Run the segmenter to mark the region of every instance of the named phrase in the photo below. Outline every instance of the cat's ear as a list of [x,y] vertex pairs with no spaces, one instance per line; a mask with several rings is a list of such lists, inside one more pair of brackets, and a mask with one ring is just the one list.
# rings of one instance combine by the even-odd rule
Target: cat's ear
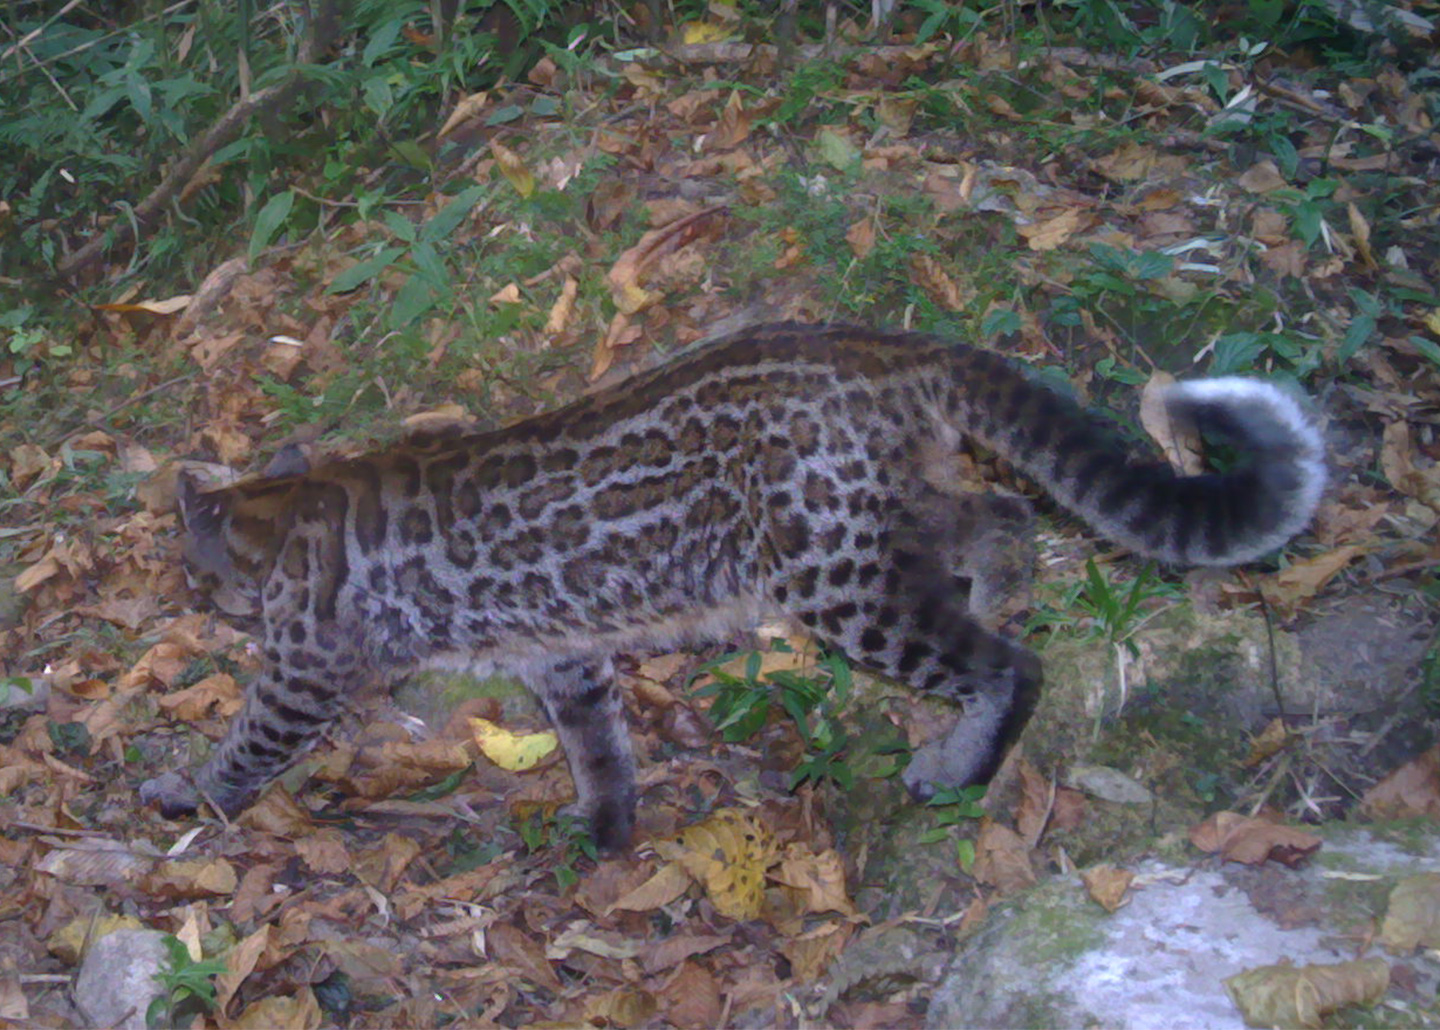
[[182,523],[191,534],[198,537],[210,536],[219,532],[223,523],[225,502],[223,491],[204,491],[200,479],[193,471],[182,468],[176,475],[176,495]]
[[262,476],[268,479],[304,475],[311,471],[311,464],[300,444],[291,441],[280,448],[263,469]]

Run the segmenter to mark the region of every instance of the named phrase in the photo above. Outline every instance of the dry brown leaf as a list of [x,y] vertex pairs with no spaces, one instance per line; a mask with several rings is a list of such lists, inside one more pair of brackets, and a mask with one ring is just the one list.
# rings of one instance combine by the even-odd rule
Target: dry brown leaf
[[1389,965],[1383,959],[1374,958],[1352,962],[1295,967],[1284,965],[1265,966],[1248,970],[1224,980],[1226,989],[1250,1026],[1319,1028],[1324,1015],[1349,1005],[1372,1005],[1383,997],[1389,986]]
[[1238,184],[1248,192],[1260,194],[1270,193],[1288,186],[1275,163],[1267,159],[1253,165],[1238,177]]
[[437,134],[437,138],[442,139],[462,125],[479,115],[484,109],[488,102],[488,91],[482,91],[465,96],[457,103],[448,116]]
[[1176,155],[1165,154],[1153,148],[1132,141],[1124,143],[1112,153],[1094,160],[1091,165],[1101,174],[1116,182],[1156,181],[1168,176],[1185,172],[1185,162]]
[[853,255],[857,258],[863,259],[873,250],[876,240],[875,220],[871,217],[867,216],[853,223],[848,229],[845,237]]
[[309,812],[298,804],[283,784],[275,783],[268,787],[257,801],[240,814],[235,821],[239,825],[273,835],[298,839],[306,836],[315,828]]
[[30,757],[17,748],[0,745],[0,794],[10,795],[24,784],[43,777],[45,773],[45,766],[40,762]]
[[[393,984],[395,978],[404,972],[404,959],[394,949],[359,939],[324,940],[323,952],[334,961],[339,969],[356,981],[357,993],[370,993],[370,989],[379,989]],[[310,934],[308,917],[297,921],[293,929],[282,926],[280,937],[283,943],[288,936],[297,945]]]
[[1256,865],[1271,859],[1293,868],[1320,848],[1322,841],[1318,837],[1296,828],[1258,818],[1244,816],[1233,812],[1219,812],[1190,828],[1189,838],[1196,847],[1208,853],[1218,853],[1224,860]]
[[220,462],[228,466],[239,466],[244,464],[254,449],[253,443],[245,432],[237,426],[227,421],[215,421],[205,426],[199,434],[202,442],[215,453]]
[[1381,464],[1387,480],[1400,492],[1417,500],[1436,511],[1440,511],[1440,466],[1432,462],[1417,464],[1410,425],[1407,421],[1398,420],[1386,426],[1382,441]]
[[1164,399],[1165,391],[1175,383],[1174,377],[1163,371],[1154,372],[1141,391],[1140,420],[1145,430],[1159,446],[1174,470],[1187,475],[1198,475],[1204,471],[1203,450],[1199,435],[1193,425],[1178,424],[1170,418]]
[[640,886],[617,899],[607,910],[652,911],[672,902],[684,894],[689,888],[692,882],[690,875],[676,862],[667,862]]
[[1108,864],[1102,864],[1081,872],[1081,878],[1090,896],[1108,912],[1113,913],[1125,903],[1134,874],[1130,871]]
[[651,992],[627,988],[617,988],[598,996],[587,999],[584,1012],[584,1025],[604,1027],[612,1026],[631,1027],[651,1022],[658,1008],[658,1004]]
[[844,948],[850,937],[853,928],[849,923],[833,922],[822,925],[780,943],[779,949],[791,962],[793,980],[801,984],[809,983],[819,978]]
[[624,252],[606,275],[618,311],[625,315],[633,315],[659,302],[661,293],[646,290],[643,285],[661,259],[705,236],[718,231],[727,213],[726,207],[711,207],[647,233],[633,246]]
[[578,280],[572,276],[566,275],[561,287],[561,293],[551,308],[544,327],[544,333],[555,335],[564,332],[572,318],[578,293]]
[[711,973],[699,964],[687,961],[680,966],[659,992],[666,1022],[678,1027],[719,1027],[724,1010],[719,984]]
[[352,859],[345,845],[344,837],[339,830],[329,827],[316,829],[295,840],[295,851],[302,862],[314,872],[320,874],[339,874],[351,868]]
[[1366,548],[1359,545],[1346,545],[1313,557],[1292,562],[1288,567],[1275,574],[1271,581],[1273,585],[1266,592],[1272,601],[1289,605],[1293,605],[1312,597],[1356,558],[1366,553]]
[[219,1012],[224,1012],[242,983],[254,970],[259,959],[269,944],[271,925],[264,924],[225,954],[226,972],[217,976],[215,983],[216,991],[216,1007]]
[[832,848],[816,854],[807,844],[795,843],[787,846],[778,866],[769,873],[771,879],[782,884],[805,891],[808,913],[832,911],[854,916],[855,911],[847,895],[843,859]]
[[1282,718],[1273,718],[1260,733],[1252,738],[1250,752],[1241,764],[1247,768],[1253,768],[1285,748],[1295,738]]
[[156,700],[159,707],[176,718],[188,722],[196,722],[206,717],[211,706],[217,706],[217,715],[227,718],[235,714],[243,704],[243,692],[233,677],[224,673],[217,673],[206,677],[190,687],[164,695]]
[[29,443],[22,443],[15,446],[9,453],[9,469],[10,477],[15,488],[22,492],[32,483],[47,471],[58,470],[60,466],[58,460],[54,460],[39,446]]
[[223,858],[188,861],[169,861],[160,863],[141,883],[141,888],[149,894],[176,900],[198,899],[208,896],[228,896],[234,893],[238,884],[238,878],[233,866]]
[[1036,879],[1029,857],[1029,849],[1022,838],[1014,831],[986,816],[981,823],[981,831],[975,845],[976,856],[971,872],[978,881],[994,887],[1001,893],[1007,893],[1033,885]]
[[499,864],[491,863],[408,890],[395,899],[394,906],[398,918],[405,920],[412,918],[437,899],[461,902],[470,902],[484,896],[485,892],[503,871]]
[[1353,239],[1356,250],[1359,254],[1365,267],[1369,271],[1375,271],[1379,267],[1370,246],[1371,230],[1369,224],[1353,202],[1349,202],[1346,207]]
[[918,103],[914,97],[901,97],[887,92],[880,100],[875,109],[877,120],[892,131],[898,139],[908,136]]
[[561,991],[562,985],[550,962],[545,956],[545,949],[541,944],[516,927],[507,923],[497,923],[486,931],[487,946],[495,961],[531,983],[557,993]]
[[524,302],[518,284],[513,282],[503,287],[488,298],[487,302],[493,305],[510,304],[520,304]]
[[280,1027],[289,1030],[316,1030],[324,1021],[323,1012],[309,987],[302,987],[293,997],[273,996],[262,998],[247,1006],[237,1018],[230,1022],[223,1024],[235,1030],[275,1030]]
[[178,295],[161,300],[145,300],[136,302],[97,304],[92,306],[97,310],[125,313],[143,312],[152,314],[167,315],[182,311],[191,304],[192,295]]
[[964,310],[968,299],[943,267],[933,256],[921,253],[911,255],[908,263],[912,280],[919,285],[937,306],[952,311]]
[[374,847],[363,852],[352,865],[358,878],[388,896],[393,893],[400,878],[421,850],[417,842],[395,833],[390,833]]
[[733,90],[722,111],[716,128],[706,136],[704,143],[706,150],[715,151],[732,149],[748,138],[752,130],[751,120],[744,107],[741,90]]
[[1425,873],[1406,878],[1398,883],[1392,891],[1388,900],[1387,910],[1380,934],[1380,942],[1390,953],[1403,956],[1412,954],[1417,948],[1440,949],[1440,873]]
[[1015,809],[1015,816],[1017,831],[1028,847],[1034,848],[1040,841],[1051,813],[1055,788],[1053,783],[1042,776],[1029,760],[1021,757],[1016,764],[1019,774],[1021,789],[1021,795]]
[[1070,208],[1056,216],[1036,221],[1030,225],[1018,227],[1019,234],[1025,238],[1030,249],[1039,252],[1057,249],[1080,230],[1088,219],[1088,215],[1077,208]]
[[731,937],[713,934],[675,934],[662,940],[646,943],[637,955],[647,974],[653,974],[669,968],[699,954],[703,954],[730,943]]
[[117,888],[144,879],[156,866],[156,859],[135,853],[120,842],[98,840],[86,846],[52,849],[35,863],[35,869],[55,877],[62,882],[86,886]]
[[1383,820],[1419,817],[1440,818],[1440,744],[1396,769],[1362,795],[1360,813],[1370,819]]

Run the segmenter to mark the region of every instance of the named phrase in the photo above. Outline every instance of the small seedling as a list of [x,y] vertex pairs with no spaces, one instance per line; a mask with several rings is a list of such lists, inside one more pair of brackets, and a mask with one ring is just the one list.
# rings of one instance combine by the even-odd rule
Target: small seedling
[[147,1027],[189,1025],[194,1016],[207,1014],[214,1010],[216,999],[215,987],[211,977],[227,972],[228,966],[220,960],[193,960],[186,945],[174,935],[166,935],[161,940],[167,952],[166,963],[153,976],[164,992],[152,1001],[146,1012]]
[[560,845],[558,858],[554,873],[558,887],[565,890],[577,883],[579,876],[574,867],[582,857],[597,861],[599,853],[585,820],[565,813],[550,813],[540,808],[515,821],[514,827],[529,854]]
[[[966,787],[942,789],[926,802],[927,806],[936,810],[936,826],[921,836],[921,843],[934,843],[950,837],[950,829],[981,818],[985,813],[980,803],[987,791],[986,785],[974,785]],[[957,859],[963,870],[969,874],[976,856],[973,839],[965,838],[956,838]]]
[[[714,697],[709,713],[724,740],[735,743],[749,738],[765,724],[777,704],[790,717],[806,747],[806,754],[791,775],[791,788],[807,781],[832,780],[845,790],[853,786],[854,776],[844,757],[850,741],[837,716],[848,698],[852,682],[851,671],[840,655],[821,655],[812,671],[779,670],[763,673],[761,652],[749,652],[743,672],[739,675],[724,668],[743,653],[726,654],[698,669],[696,676],[709,672],[714,681],[695,692],[698,697]],[[787,653],[792,649],[782,640],[773,641],[771,649]]]

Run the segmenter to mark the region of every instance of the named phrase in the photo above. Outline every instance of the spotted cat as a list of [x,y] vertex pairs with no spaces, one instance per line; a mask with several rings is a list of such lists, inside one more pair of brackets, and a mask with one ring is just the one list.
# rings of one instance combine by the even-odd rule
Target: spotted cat
[[1170,417],[1215,431],[1238,443],[1249,463],[1224,474],[1179,477],[1160,461],[1133,461],[1111,432],[1071,402],[991,352],[915,333],[783,324],[749,329],[555,411],[497,431],[419,438],[365,455],[204,492],[186,476],[179,485],[188,569],[194,582],[224,613],[258,619],[265,663],[221,744],[192,780],[174,772],[145,784],[142,795],[171,815],[195,809],[201,795],[232,815],[312,743],[368,675],[449,662],[505,670],[526,682],[542,701],[564,745],[583,812],[602,848],[623,848],[634,826],[634,763],[611,665],[613,653],[717,637],[781,613],[864,668],[962,704],[956,730],[908,775],[916,792],[988,778],[1030,714],[1042,681],[1035,655],[988,627],[996,595],[1005,591],[995,553],[1026,521],[1021,501],[955,492],[954,456],[963,441],[975,440],[1015,466],[1105,536],[1139,554],[1182,565],[1231,565],[1279,548],[1308,523],[1326,482],[1322,439],[1298,403],[1271,384],[1233,377],[1181,383],[1164,395]]

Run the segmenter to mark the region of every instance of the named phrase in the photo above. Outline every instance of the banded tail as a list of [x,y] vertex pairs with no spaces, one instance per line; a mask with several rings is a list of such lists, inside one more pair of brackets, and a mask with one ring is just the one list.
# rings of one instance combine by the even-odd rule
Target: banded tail
[[[1142,463],[1129,458],[1112,431],[1071,402],[1008,366],[986,368],[987,375],[1008,381],[991,402],[966,401],[961,417],[982,442],[1041,484],[1057,502],[1082,518],[1104,536],[1142,555],[1182,566],[1229,566],[1255,559],[1284,545],[1309,523],[1324,492],[1327,476],[1323,435],[1300,403],[1283,390],[1265,381],[1235,377],[1210,378],[1177,383],[1165,389],[1163,400],[1167,414],[1181,426],[1199,428],[1233,444],[1242,452],[1243,463],[1233,471],[1189,476],[1178,474],[1163,462]],[[962,366],[974,363],[1002,366],[1001,359],[973,350],[962,357],[956,368],[957,380],[967,375]]]

